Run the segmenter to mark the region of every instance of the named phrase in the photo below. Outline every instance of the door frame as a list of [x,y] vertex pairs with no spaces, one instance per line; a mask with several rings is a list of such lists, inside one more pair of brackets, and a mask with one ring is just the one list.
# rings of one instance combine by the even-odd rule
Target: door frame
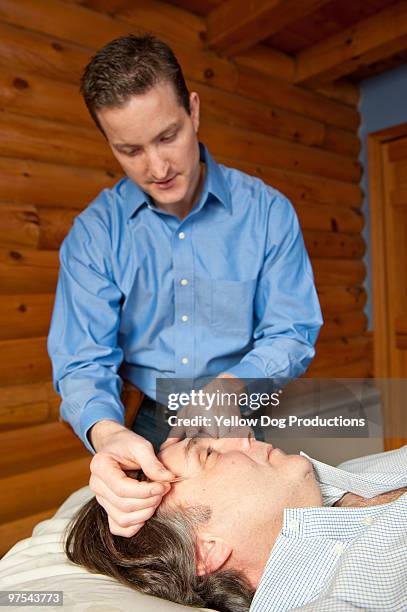
[[407,122],[399,125],[368,134],[368,186],[370,229],[371,275],[372,281],[373,329],[374,376],[378,378],[391,378],[390,359],[390,336],[388,298],[388,281],[386,272],[387,268],[386,229],[386,216],[384,190],[383,163],[383,145],[391,141],[407,135]]

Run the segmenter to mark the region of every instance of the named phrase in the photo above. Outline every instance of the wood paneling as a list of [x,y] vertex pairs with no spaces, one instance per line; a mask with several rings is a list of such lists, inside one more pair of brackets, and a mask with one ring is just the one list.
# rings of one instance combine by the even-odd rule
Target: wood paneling
[[300,83],[333,80],[353,72],[360,66],[373,63],[378,60],[391,56],[407,47],[407,5],[405,1],[401,1],[354,25],[315,45],[301,51],[297,56],[297,70],[295,82]]
[[53,251],[27,250],[28,249],[14,248],[8,249],[4,248],[0,248],[0,294],[43,293],[50,293],[55,291],[59,266],[58,251]]
[[120,168],[105,141],[98,132],[89,128],[68,125],[43,119],[29,117],[7,112],[0,112],[0,127],[3,137],[0,141],[0,154],[8,157],[27,158],[35,160],[84,167],[96,168],[114,172],[118,172]]
[[209,47],[230,57],[252,47],[262,40],[285,28],[291,24],[325,4],[331,0],[303,0],[299,2],[295,0],[261,0],[249,4],[244,0],[227,0],[209,14],[207,18],[208,43]]
[[66,165],[16,158],[0,157],[0,201],[12,202],[16,204],[29,205],[33,204],[48,207],[75,209],[82,210],[104,187],[111,187],[122,177],[122,173],[115,173],[111,171],[94,169],[92,168]]

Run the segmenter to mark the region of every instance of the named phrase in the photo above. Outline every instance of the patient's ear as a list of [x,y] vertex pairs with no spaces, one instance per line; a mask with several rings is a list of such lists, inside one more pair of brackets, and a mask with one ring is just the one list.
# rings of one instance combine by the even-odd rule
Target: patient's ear
[[224,540],[207,532],[203,532],[198,535],[197,544],[196,559],[197,575],[203,575],[212,573],[221,568],[226,563],[232,552],[232,547]]

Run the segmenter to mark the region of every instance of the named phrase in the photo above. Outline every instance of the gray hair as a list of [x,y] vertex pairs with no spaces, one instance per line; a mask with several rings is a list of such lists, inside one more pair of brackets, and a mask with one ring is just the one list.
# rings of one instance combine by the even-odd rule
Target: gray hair
[[211,518],[211,510],[208,506],[188,507],[173,507],[167,503],[161,504],[154,516],[147,521],[137,534],[129,538],[113,535],[110,531],[106,512],[94,498],[82,507],[70,526],[65,546],[66,554],[71,561],[85,567],[90,571],[105,574],[136,590],[184,605],[212,608],[221,612],[248,612],[254,593],[243,574],[233,570],[221,570],[201,576],[196,575],[196,551],[197,531],[200,525],[204,524]]

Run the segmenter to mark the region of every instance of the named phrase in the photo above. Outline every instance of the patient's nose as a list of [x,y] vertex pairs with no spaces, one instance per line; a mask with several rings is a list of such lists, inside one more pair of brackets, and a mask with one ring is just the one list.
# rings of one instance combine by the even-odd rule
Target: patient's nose
[[251,448],[251,439],[245,435],[245,437],[235,438],[227,438],[223,439],[225,450],[238,450],[244,452],[248,452]]

